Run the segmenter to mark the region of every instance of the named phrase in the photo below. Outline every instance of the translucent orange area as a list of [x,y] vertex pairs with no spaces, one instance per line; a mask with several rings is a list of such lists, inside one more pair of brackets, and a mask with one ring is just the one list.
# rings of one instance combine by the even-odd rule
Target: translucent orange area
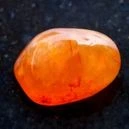
[[[91,96],[97,93],[110,84],[114,80],[117,75],[119,71],[121,62],[120,59],[120,55],[118,50],[114,43],[106,36],[97,32],[87,30],[73,29],[54,29],[47,31],[40,34],[32,40],[28,46],[21,54],[17,60],[14,69],[15,75],[22,88],[29,98],[38,104],[51,106],[54,105],[59,105],[69,103],[83,99]],[[102,43],[96,43],[93,45],[89,44],[89,40],[92,41],[99,41],[99,39],[94,39],[96,38],[91,36],[95,34],[102,39]],[[88,33],[88,37],[85,38],[85,40],[81,40],[81,31],[85,34],[84,32]],[[109,45],[106,41],[110,42]],[[78,40],[77,38],[73,39],[78,36]]]

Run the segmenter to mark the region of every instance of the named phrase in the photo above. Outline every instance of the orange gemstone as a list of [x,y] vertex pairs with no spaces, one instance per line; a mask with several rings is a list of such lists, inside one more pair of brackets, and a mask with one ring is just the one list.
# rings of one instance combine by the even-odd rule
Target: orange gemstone
[[74,102],[92,96],[100,91],[106,87],[114,80],[118,73],[120,68],[121,63],[120,54],[118,49],[115,44],[110,38],[105,35],[98,32],[93,31],[84,29],[74,29],[70,28],[68,29],[62,28],[57,29],[51,29],[40,34],[36,36],[24,50],[19,57],[16,62],[14,68],[14,72],[17,79],[22,88],[29,98],[33,101],[39,104],[43,105],[52,106],[64,104]]

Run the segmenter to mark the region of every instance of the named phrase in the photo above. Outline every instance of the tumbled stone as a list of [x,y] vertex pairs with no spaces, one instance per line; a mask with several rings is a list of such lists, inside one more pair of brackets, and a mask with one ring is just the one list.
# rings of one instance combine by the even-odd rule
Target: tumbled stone
[[52,106],[75,102],[94,95],[106,87],[114,80],[118,73],[120,68],[121,62],[119,50],[115,44],[110,38],[105,35],[98,32],[84,29],[64,28],[58,28],[56,29],[51,29],[41,33],[35,37],[23,51],[18,58],[16,62],[14,67],[14,71],[16,78],[24,91],[29,98],[36,103],[43,105]]

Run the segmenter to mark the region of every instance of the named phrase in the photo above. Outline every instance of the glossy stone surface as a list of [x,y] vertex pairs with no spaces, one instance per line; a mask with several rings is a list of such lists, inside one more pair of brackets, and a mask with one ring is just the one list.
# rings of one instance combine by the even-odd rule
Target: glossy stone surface
[[71,28],[67,29],[63,28],[53,29],[43,32],[35,37],[23,51],[20,55],[15,64],[14,68],[14,72],[17,79],[22,88],[29,98],[33,101],[39,104],[44,105],[51,106],[64,104],[74,102],[82,99],[87,98],[97,93],[103,89],[107,86],[114,80],[117,75],[119,71],[121,62],[119,53],[118,49],[113,41],[109,38],[103,34],[94,31],[83,29],[75,29]]

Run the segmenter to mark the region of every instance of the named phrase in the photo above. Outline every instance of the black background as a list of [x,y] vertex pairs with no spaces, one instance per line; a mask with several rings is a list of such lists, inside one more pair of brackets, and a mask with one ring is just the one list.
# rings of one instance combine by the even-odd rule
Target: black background
[[[127,0],[59,0],[0,0],[0,129],[129,129],[129,1]],[[34,36],[39,33],[47,29],[57,27],[68,27],[85,28],[99,31],[106,34],[112,38],[116,43],[120,51],[122,60],[122,67],[120,72],[118,76],[114,82],[108,87],[103,91],[91,98],[78,103],[64,106],[50,108],[39,106],[31,102],[25,95],[18,84],[14,77],[13,72],[13,66],[16,59],[21,51]]]

